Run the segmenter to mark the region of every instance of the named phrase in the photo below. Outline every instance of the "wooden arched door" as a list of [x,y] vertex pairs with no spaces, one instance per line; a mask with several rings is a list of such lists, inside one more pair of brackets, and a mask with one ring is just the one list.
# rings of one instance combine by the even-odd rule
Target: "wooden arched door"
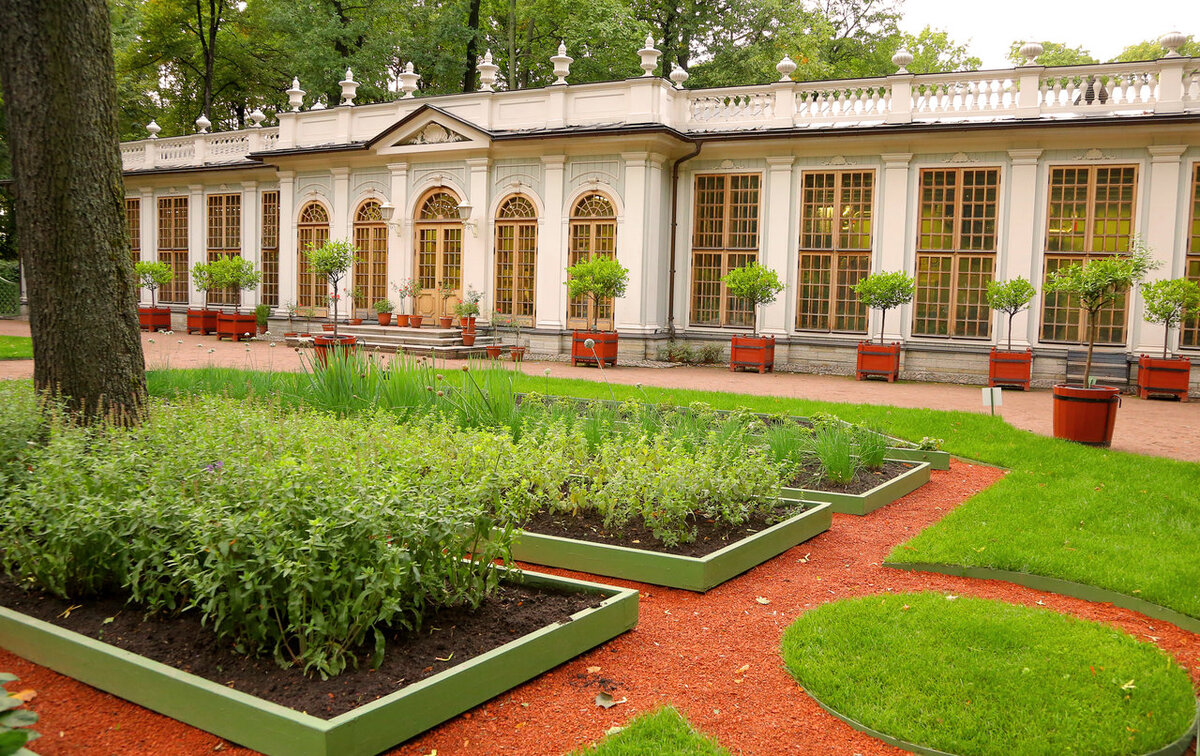
[[[593,192],[583,195],[575,204],[572,210],[570,228],[569,266],[597,257],[616,257],[616,214],[614,205],[605,195]],[[566,325],[570,328],[583,329],[588,328],[591,317],[595,317],[595,327],[601,330],[613,330],[613,303],[611,298],[594,304],[586,297],[581,296],[569,299]]]
[[[453,305],[462,297],[462,267],[463,227],[458,214],[459,199],[447,189],[437,189],[430,192],[418,205],[415,222],[415,246],[414,277],[422,289],[421,294],[415,297],[413,314],[429,317],[451,314]],[[444,285],[452,291],[452,297],[444,301],[441,290]]]
[[370,311],[376,301],[388,299],[387,256],[387,226],[382,216],[382,207],[379,201],[370,199],[363,202],[356,211],[353,229],[355,246],[358,250],[358,262],[354,265],[353,280],[353,291],[358,294],[353,305],[356,312]]

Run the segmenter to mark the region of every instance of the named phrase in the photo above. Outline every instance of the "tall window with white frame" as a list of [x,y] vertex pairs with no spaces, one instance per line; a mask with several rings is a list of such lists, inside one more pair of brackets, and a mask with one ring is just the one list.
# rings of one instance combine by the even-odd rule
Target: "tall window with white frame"
[[[1110,165],[1082,166],[1070,165],[1050,167],[1044,276],[1072,264],[1082,264],[1090,260],[1129,251],[1134,227],[1135,196],[1137,184],[1137,167],[1133,165]],[[1060,293],[1043,292],[1041,323],[1041,341],[1078,344],[1087,342],[1086,314],[1076,298]],[[1120,345],[1126,342],[1127,299],[1122,294],[1112,306],[1101,311],[1097,331],[1096,344]]]
[[920,174],[920,214],[917,244],[912,334],[916,336],[984,339],[990,337],[992,317],[986,298],[987,285],[993,278],[996,265],[997,233],[997,212],[1000,172],[998,168],[923,169]]
[[262,217],[261,234],[261,268],[262,280],[260,286],[260,295],[262,303],[272,307],[279,307],[279,191],[267,191],[262,193],[261,202]]
[[158,238],[157,261],[166,263],[173,271],[173,280],[159,290],[159,301],[165,304],[184,304],[188,303],[189,283],[188,256],[188,196],[169,196],[158,198]]
[[693,238],[692,248],[691,325],[753,327],[754,315],[752,307],[746,302],[729,294],[721,280],[725,274],[758,259],[761,175],[756,173],[748,174],[703,174],[695,176],[694,185]]
[[522,195],[513,195],[501,205],[496,221],[495,254],[495,277],[494,300],[496,313],[510,317],[527,325],[533,325],[535,310],[535,285],[537,250],[537,208],[530,199]]
[[323,316],[328,308],[329,302],[326,282],[311,271],[305,251],[312,246],[320,246],[329,239],[330,232],[329,215],[324,206],[314,201],[307,204],[302,208],[297,226],[297,305],[301,308],[311,308],[314,314]]
[[874,171],[805,171],[802,179],[800,243],[798,269],[796,329],[800,331],[865,333],[867,328],[867,311],[854,294],[853,286],[870,272],[871,260]]
[[463,245],[463,224],[459,217],[459,199],[448,191],[440,188],[432,191],[419,203],[415,225],[415,278],[422,288],[421,296],[415,298],[413,315],[436,316],[441,314],[441,301],[438,290],[444,285],[461,297]]
[[[573,206],[570,224],[569,266],[598,257],[614,258],[616,251],[616,212],[612,201],[602,193],[591,192],[582,196]],[[570,299],[568,304],[567,325],[571,328],[588,328],[589,315],[595,314],[596,327],[602,330],[613,328],[613,301],[609,299],[593,304],[590,297],[581,296]]]
[[135,264],[140,261],[141,249],[141,203],[140,198],[126,198],[125,205],[127,228],[132,262]]
[[353,278],[354,287],[361,292],[362,301],[354,302],[356,308],[363,309],[371,307],[373,303],[388,297],[387,280],[387,226],[383,219],[381,202],[371,199],[361,203],[356,213],[354,223],[354,243],[358,250],[359,261],[355,264]]
[[[210,263],[222,258],[235,257],[240,256],[241,213],[241,195],[233,193],[207,195],[207,258]],[[226,288],[213,290],[209,296],[209,303],[219,305],[240,305],[240,292]]]
[[[1200,284],[1200,162],[1193,166],[1190,191],[1191,201],[1191,212],[1188,239],[1187,256],[1185,260],[1187,278]],[[1191,349],[1200,348],[1200,315],[1184,323],[1181,330],[1181,347]]]

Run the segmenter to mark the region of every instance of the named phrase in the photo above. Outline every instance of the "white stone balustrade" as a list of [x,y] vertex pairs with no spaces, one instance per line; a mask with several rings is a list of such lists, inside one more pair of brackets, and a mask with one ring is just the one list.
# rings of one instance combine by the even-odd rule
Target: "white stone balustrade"
[[[1154,61],[1062,67],[1026,65],[1010,69],[918,75],[901,73],[879,78],[817,82],[777,81],[763,85],[695,90],[681,89],[657,75],[593,84],[562,84],[540,89],[459,94],[413,98],[418,74],[409,71],[402,99],[387,103],[279,113],[280,126],[144,140],[122,144],[121,153],[125,170],[238,163],[252,152],[366,142],[428,102],[486,130],[508,131],[631,123],[658,123],[680,131],[697,133],[774,128],[832,128],[918,122],[1108,117],[1126,114],[1200,112],[1200,58],[1173,56]],[[680,71],[672,80],[680,84],[687,79]]]

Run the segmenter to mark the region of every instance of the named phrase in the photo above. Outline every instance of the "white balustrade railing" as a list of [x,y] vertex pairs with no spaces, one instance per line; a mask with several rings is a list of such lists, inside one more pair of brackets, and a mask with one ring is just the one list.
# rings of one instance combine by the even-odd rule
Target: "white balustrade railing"
[[711,128],[735,127],[761,121],[768,121],[772,118],[774,97],[768,88],[739,88],[718,93],[712,90],[702,90],[695,93],[689,93],[690,100],[688,109],[689,123],[706,124]]
[[998,114],[1016,107],[1018,86],[1011,70],[923,75],[913,78],[911,90],[911,110],[914,120],[923,120],[932,117],[987,115]]
[[123,167],[126,169],[132,169],[142,167],[146,160],[146,146],[142,143],[127,143],[120,146]]
[[1111,112],[1137,110],[1152,110],[1158,98],[1159,74],[1154,63],[1130,63],[1089,66],[1047,68],[1039,80],[1039,102],[1043,112],[1084,111],[1100,111]]
[[278,128],[260,128],[210,134],[197,134],[179,137],[143,140],[121,144],[122,165],[125,170],[142,170],[167,167],[178,167],[195,165],[236,163],[244,159],[252,152],[276,149],[279,138]]
[[194,136],[178,137],[156,140],[158,166],[173,166],[186,165],[192,162],[195,156],[197,143],[205,138],[203,134]]
[[890,110],[891,91],[884,78],[822,83],[808,82],[794,86],[795,120],[797,124],[858,120],[882,120]]

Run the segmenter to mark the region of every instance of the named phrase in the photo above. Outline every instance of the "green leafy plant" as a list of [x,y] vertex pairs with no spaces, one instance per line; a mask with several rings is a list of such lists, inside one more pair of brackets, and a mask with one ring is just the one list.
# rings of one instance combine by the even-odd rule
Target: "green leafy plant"
[[1036,293],[1034,286],[1027,280],[1020,276],[1004,282],[992,281],[987,282],[986,298],[990,307],[1008,315],[1007,327],[1008,341],[1008,350],[1012,350],[1012,322],[1015,315],[1026,308]]
[[460,317],[468,317],[477,316],[480,311],[480,304],[483,294],[472,287],[468,287],[466,293],[462,299],[455,307],[456,314]]
[[151,293],[151,307],[157,307],[156,293],[159,288],[173,282],[174,274],[168,263],[160,262],[138,261],[133,268],[142,288],[148,289]]
[[[261,273],[255,269],[254,264],[249,260],[237,255],[221,257],[209,264],[209,275],[215,289],[226,288],[235,292],[253,290],[261,280]],[[240,304],[236,304],[235,312],[240,311]]]
[[878,432],[867,427],[856,426],[853,431],[853,438],[855,453],[862,467],[868,470],[878,470],[882,468],[887,450],[887,440]]
[[1090,373],[1100,313],[1103,309],[1115,303],[1117,299],[1142,280],[1148,272],[1159,265],[1141,239],[1135,236],[1132,240],[1129,254],[1115,255],[1094,259],[1082,264],[1073,264],[1056,270],[1047,277],[1046,291],[1063,293],[1077,299],[1087,314],[1086,334],[1088,346],[1084,372],[1084,385],[1090,387],[1092,383]]
[[885,328],[886,312],[891,309],[910,302],[914,294],[914,281],[912,277],[901,271],[874,273],[858,281],[853,288],[858,299],[868,308],[880,310],[881,316],[880,343],[883,343]]
[[603,255],[595,255],[586,260],[582,260],[567,268],[568,280],[568,293],[571,298],[584,297],[591,303],[588,319],[588,331],[594,331],[596,326],[596,313],[600,305],[607,300],[622,297],[627,291],[629,271],[614,258]]
[[265,331],[268,325],[271,309],[270,305],[259,303],[255,308],[256,324]]
[[204,262],[198,262],[191,268],[191,279],[193,287],[204,294],[204,308],[208,310],[209,304],[209,296],[212,291],[219,288],[212,274],[212,264]]
[[326,281],[333,307],[332,311],[335,337],[338,332],[337,328],[339,297],[338,293],[338,284],[350,269],[358,260],[358,249],[348,240],[328,240],[319,246],[311,242],[304,252],[311,273]]
[[[24,691],[16,694],[5,690],[5,696],[0,699],[0,756],[9,756],[16,753],[29,742],[40,737],[40,734],[27,728],[39,721],[36,712],[20,708],[28,701]],[[0,684],[6,685],[17,680],[16,676],[6,673],[0,673]]]
[[450,309],[448,305],[449,300],[457,295],[458,288],[448,277],[439,283],[437,291],[442,301],[441,311],[444,316],[448,316]]
[[1141,291],[1145,302],[1144,319],[1150,322],[1162,324],[1165,329],[1163,359],[1169,358],[1170,331],[1182,322],[1200,314],[1200,284],[1186,279],[1167,279],[1141,285]]
[[815,454],[821,465],[823,478],[837,485],[845,485],[851,483],[857,474],[860,464],[859,460],[855,455],[855,438],[852,430],[839,422],[818,422],[815,427],[813,448]]
[[373,306],[377,314],[383,314],[392,313],[395,308],[392,302],[387,299],[376,300]]
[[746,301],[751,305],[753,313],[752,327],[753,333],[757,335],[758,311],[761,306],[775,301],[779,293],[786,288],[775,271],[752,261],[745,266],[729,271],[722,279],[730,295]]

